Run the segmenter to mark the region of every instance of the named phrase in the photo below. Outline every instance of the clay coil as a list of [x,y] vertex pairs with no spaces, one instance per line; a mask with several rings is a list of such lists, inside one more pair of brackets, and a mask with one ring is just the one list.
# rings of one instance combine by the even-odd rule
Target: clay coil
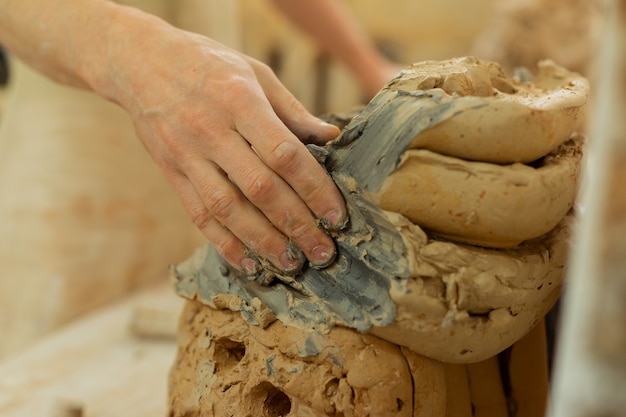
[[568,71],[550,61],[543,61],[538,64],[538,72],[532,80],[523,80],[518,76],[508,79],[498,64],[479,60],[473,57],[464,57],[445,61],[427,61],[414,64],[404,70],[385,87],[393,91],[407,92],[430,91],[440,106],[452,106],[453,117],[449,117],[417,135],[410,147],[429,150],[443,154],[469,160],[498,163],[531,162],[549,153],[565,141],[581,125],[585,115],[585,106],[589,93],[589,82],[579,74]]
[[468,161],[442,155],[426,150],[409,150],[403,155],[399,168],[386,179],[377,195],[377,202],[381,208],[402,214],[416,224],[443,237],[454,241],[490,247],[514,247],[523,241],[541,236],[554,228],[572,207],[576,194],[581,156],[582,139],[578,137],[568,141],[533,165],[519,164],[502,165]]
[[[302,292],[281,284],[266,288],[235,273],[208,244],[188,260],[172,269],[172,278],[178,294],[186,298],[199,301],[213,308],[239,311],[252,324],[264,326],[277,318],[286,325],[326,332],[338,325],[370,332],[382,338],[434,359],[451,363],[468,363],[481,361],[500,352],[532,329],[543,317],[559,296],[571,230],[572,216],[567,216],[549,234],[524,243],[513,249],[490,249],[429,238],[421,229],[399,214],[389,212],[388,216],[405,238],[412,276],[408,278],[389,277],[386,290],[368,285],[369,277],[363,275],[361,286],[352,287],[349,293],[329,299],[315,294],[313,283],[302,280]],[[379,316],[390,319],[384,324],[368,315],[371,310],[378,310]],[[380,300],[378,307],[350,301],[363,299]],[[356,316],[369,317],[369,324],[355,321]],[[384,298],[391,296],[394,305],[383,304]],[[303,298],[301,292],[309,293]]]

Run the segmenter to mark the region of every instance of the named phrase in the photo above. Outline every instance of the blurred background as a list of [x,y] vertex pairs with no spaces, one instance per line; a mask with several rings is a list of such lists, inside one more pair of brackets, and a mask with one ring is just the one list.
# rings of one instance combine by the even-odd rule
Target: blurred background
[[[61,327],[107,307],[140,289],[167,282],[167,264],[183,261],[203,241],[187,219],[174,195],[136,138],[130,120],[119,108],[89,93],[56,85],[3,53],[0,57],[0,269],[0,360],[17,357],[3,368],[16,393],[22,385],[29,394],[19,404],[32,404],[30,387],[40,382],[42,386],[67,373],[73,345],[94,351],[83,362],[96,365],[100,362],[99,339],[107,347],[106,332],[120,337],[120,328],[125,329],[128,313],[101,320],[97,327],[87,321],[81,330],[57,339],[54,346],[44,340]],[[424,60],[438,60],[467,55],[499,62],[508,72],[519,65],[534,68],[538,60],[547,58],[590,77],[593,89],[597,44],[603,25],[603,0],[336,0],[346,6],[352,18],[385,57],[401,66]],[[206,35],[270,65],[287,88],[314,114],[348,111],[367,102],[371,95],[344,62],[335,58],[281,14],[270,0],[120,0],[155,14],[184,29]],[[175,322],[180,302],[166,286],[152,307],[163,310],[171,301],[174,311],[169,332],[175,333]],[[159,358],[159,375],[145,378],[146,385],[164,380],[175,346],[173,341]],[[150,354],[135,347],[121,370],[141,365],[140,356],[150,359]],[[13,400],[0,394],[0,411]],[[105,375],[108,366],[105,359],[96,371]],[[40,351],[25,349],[43,340]],[[60,370],[43,371],[58,362]],[[68,360],[68,368],[61,367],[60,357]],[[147,368],[155,369],[155,362],[145,362]],[[107,352],[123,349],[114,344]],[[65,385],[72,389],[81,384]]]

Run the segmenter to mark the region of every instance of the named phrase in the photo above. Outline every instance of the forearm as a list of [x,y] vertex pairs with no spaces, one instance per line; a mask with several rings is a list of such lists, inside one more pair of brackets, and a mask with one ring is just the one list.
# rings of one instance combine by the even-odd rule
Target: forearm
[[323,268],[335,255],[334,242],[317,226],[320,221],[337,229],[345,224],[346,212],[341,194],[331,179],[298,138],[321,144],[335,137],[339,130],[310,115],[285,88],[267,66],[205,37],[180,30],[149,14],[105,0],[0,0],[0,43],[39,71],[62,83],[92,90],[126,109],[133,120],[138,136],[179,195],[192,220],[226,260],[246,273],[256,273],[257,261],[248,257],[250,253],[263,257],[285,272],[301,268],[304,258],[290,246],[294,243],[312,264]]
[[135,9],[104,0],[49,0],[42,2],[18,0],[0,0],[0,43],[14,55],[55,81],[71,86],[93,90],[108,99],[119,102],[121,93],[115,85],[116,73],[118,62],[125,59],[123,49],[128,40],[141,43],[143,29],[148,25],[155,27],[168,25],[158,19]]
[[275,5],[293,22],[302,30],[316,40],[320,46],[357,75],[366,88],[377,90],[380,86],[381,80],[385,81],[395,69],[395,65],[380,53],[372,41],[355,20],[343,2],[336,0],[272,0]]
[[[110,3],[103,1],[77,0],[51,0],[43,2],[16,0],[0,0],[0,40],[10,52],[55,80],[72,86],[87,87],[88,81],[85,76],[87,63],[94,60],[89,56],[104,43],[102,28],[110,18]],[[86,48],[85,44],[90,44],[91,48]]]

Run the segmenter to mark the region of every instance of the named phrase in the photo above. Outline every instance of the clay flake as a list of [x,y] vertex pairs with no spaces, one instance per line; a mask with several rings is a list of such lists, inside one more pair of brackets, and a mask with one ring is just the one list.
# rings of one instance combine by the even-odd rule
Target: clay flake
[[[584,138],[574,133],[582,120],[589,87],[585,79],[548,61],[541,62],[533,79],[526,70],[508,79],[497,64],[470,57],[414,64],[402,71],[344,127],[340,136],[322,149],[314,149],[343,193],[349,210],[350,223],[345,230],[331,232],[338,249],[338,259],[326,269],[307,268],[292,277],[267,270],[256,276],[243,276],[224,262],[210,246],[201,248],[187,261],[170,269],[176,292],[190,301],[180,324],[183,336],[171,381],[171,415],[192,415],[200,410],[227,410],[232,391],[251,407],[232,415],[339,416],[446,415],[446,401],[437,395],[450,383],[440,364],[466,364],[486,361],[513,345],[538,325],[560,295],[573,220],[572,209],[576,195]],[[382,399],[379,385],[350,380],[350,373],[371,372],[370,378],[377,378],[375,369],[353,370],[367,346],[372,346],[391,363],[398,363],[397,378],[413,381],[409,387],[384,389],[398,393]],[[217,377],[223,366],[217,362],[239,363],[250,350],[249,343],[261,343],[256,358],[225,379]],[[315,372],[325,375],[314,380],[321,385],[302,393],[297,382]],[[409,364],[419,360],[428,370],[419,376],[433,381],[430,386],[421,386]],[[203,376],[196,368],[191,379],[184,373],[202,362]],[[240,321],[227,337],[216,333]],[[196,348],[201,338],[206,341],[207,356]],[[265,387],[257,406],[253,398],[259,386]],[[229,352],[219,360],[218,343]],[[183,390],[185,383],[199,386]]]

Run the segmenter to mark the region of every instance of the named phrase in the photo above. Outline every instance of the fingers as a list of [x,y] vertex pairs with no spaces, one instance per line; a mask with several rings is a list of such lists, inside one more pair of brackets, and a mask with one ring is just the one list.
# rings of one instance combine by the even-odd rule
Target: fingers
[[247,113],[247,117],[239,119],[236,124],[237,131],[249,141],[266,165],[283,179],[296,193],[317,218],[334,228],[341,228],[346,219],[346,208],[341,194],[328,174],[308,151],[279,119],[270,107],[261,102],[254,104],[255,113]]
[[200,229],[223,257],[230,263],[249,273],[249,265],[251,258],[246,255],[250,251],[268,260],[278,269],[290,272],[299,270],[303,262],[303,257],[288,247],[286,237],[276,230],[267,217],[245,199],[239,191],[220,169],[208,160],[196,159],[185,164],[185,179],[187,184],[182,183],[183,179],[178,180],[176,186],[185,189],[183,193],[179,192],[182,201],[196,227]]
[[[321,267],[326,266],[334,258],[335,252],[334,242],[318,227],[317,222],[309,207],[281,176],[262,161],[245,140],[235,132],[231,132],[230,137],[225,137],[222,143],[233,154],[238,157],[220,160],[220,167],[229,174],[231,181],[236,184],[248,201],[258,208],[274,227],[293,242],[313,265]],[[241,224],[232,223],[218,215],[214,214],[237,235],[258,251],[264,247],[248,237],[241,236],[237,229]],[[293,165],[303,166],[299,158],[305,156],[308,162],[310,155],[301,143],[294,138],[293,149],[305,151],[298,153]],[[282,267],[294,265],[284,263],[291,260],[288,256],[290,251],[286,245],[278,257]],[[329,181],[328,175],[318,166],[314,167],[321,171],[320,175],[324,181]],[[310,183],[320,182],[311,173]],[[314,194],[310,196],[314,200],[319,199],[319,195]],[[218,149],[218,153],[223,153],[227,150]],[[312,183],[311,188],[320,189]]]
[[186,211],[194,223],[220,255],[233,266],[237,268],[248,275],[252,275],[258,272],[259,264],[247,255],[247,250],[243,243],[226,228],[222,226],[216,218],[211,215],[197,191],[185,175],[177,171],[166,171],[165,173],[168,180],[177,192]]
[[276,114],[280,119],[288,128],[292,132],[304,143],[309,143],[322,144],[337,137],[340,132],[337,127],[322,121],[309,113],[306,109],[282,84],[270,68],[266,65],[255,60],[249,58],[250,62],[259,82],[263,89]]
[[[346,209],[341,194],[329,176],[290,129],[300,137],[319,143],[334,138],[338,132],[336,127],[323,124],[304,109],[263,65],[258,68],[260,76],[237,54],[210,43],[213,53],[210,65],[202,65],[201,54],[192,54],[194,67],[179,66],[176,72],[167,65],[155,74],[168,81],[157,79],[159,88],[153,88],[146,92],[140,83],[141,100],[132,101],[137,129],[144,143],[178,193],[186,210],[194,223],[227,261],[241,270],[251,273],[257,268],[250,251],[268,260],[279,269],[285,271],[297,271],[305,260],[301,253],[314,265],[325,266],[335,257],[334,242],[317,226],[319,218],[327,225],[339,228],[345,223]],[[302,252],[292,249],[295,244]]]

